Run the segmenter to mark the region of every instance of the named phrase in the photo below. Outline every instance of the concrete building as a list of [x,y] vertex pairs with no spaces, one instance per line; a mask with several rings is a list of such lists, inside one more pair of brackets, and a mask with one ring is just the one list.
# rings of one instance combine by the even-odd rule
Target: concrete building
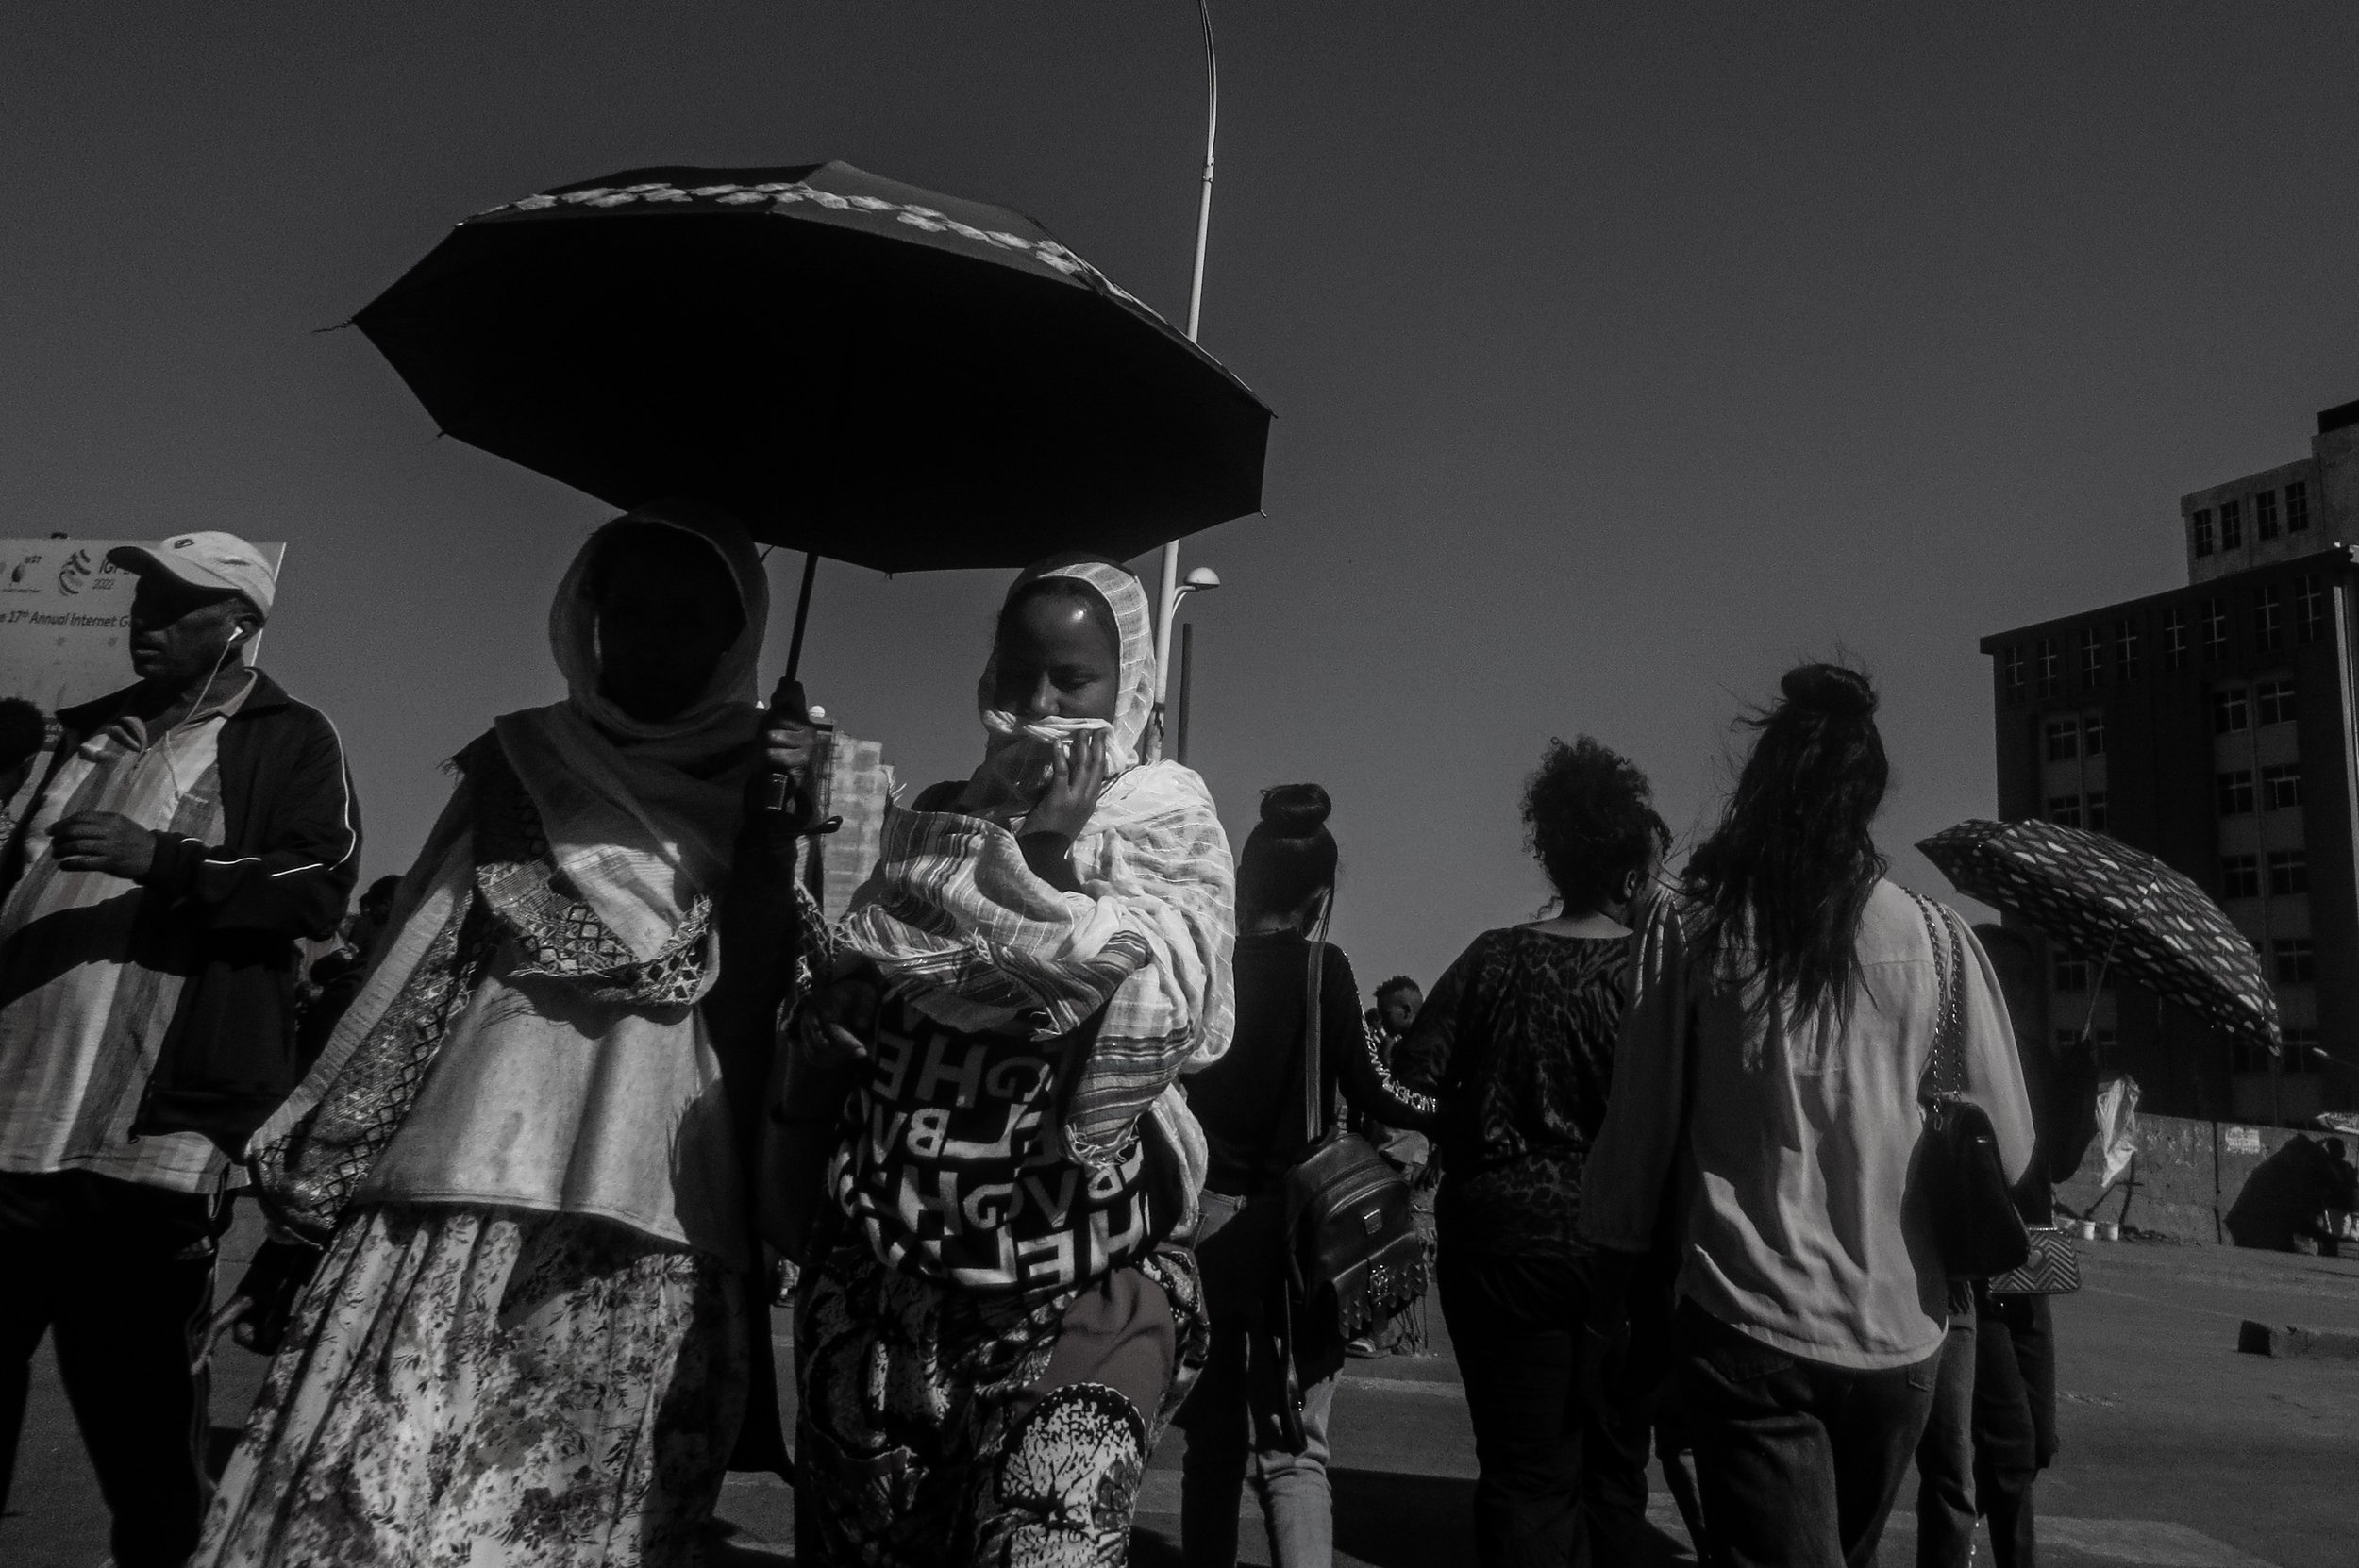
[[2223,1043],[2194,1018],[2125,983],[2092,993],[2092,964],[2062,954],[2050,962],[2049,1026],[2075,1034],[2092,1016],[2102,1065],[2138,1079],[2145,1108],[2163,1114],[2287,1125],[2358,1105],[2359,1017],[2359,685],[2354,620],[2359,611],[2359,402],[2321,412],[2309,458],[2187,494],[2181,503],[2188,586],[1984,638],[1980,646],[1992,659],[1999,813],[2009,820],[2037,817],[2104,831],[2175,866],[2212,893],[2253,942],[2277,988],[2288,1049],[2281,1057]]

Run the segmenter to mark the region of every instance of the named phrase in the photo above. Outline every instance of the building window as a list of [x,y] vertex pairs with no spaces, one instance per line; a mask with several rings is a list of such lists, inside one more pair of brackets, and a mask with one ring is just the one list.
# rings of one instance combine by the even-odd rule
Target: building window
[[2284,488],[2284,525],[2287,533],[2306,531],[2309,526],[2309,512],[2306,481],[2290,481]]
[[2026,662],[2020,645],[2010,645],[2003,652],[2002,664],[2005,688],[2010,704],[2021,701],[2026,686]]
[[2289,984],[2314,981],[2316,976],[2314,943],[2310,938],[2286,938],[2277,940],[2273,945],[2274,972],[2277,984]]
[[2233,499],[2221,502],[2218,509],[2220,547],[2223,552],[2237,550],[2242,547],[2242,525],[2239,501]]
[[2084,688],[2103,685],[2107,650],[2105,641],[2100,628],[2092,626],[2079,632],[2081,676]]
[[2045,755],[2048,761],[2054,762],[2074,759],[2079,754],[2079,726],[2076,720],[2069,718],[2049,720],[2045,726]]
[[2212,512],[2208,508],[2192,512],[2191,525],[2194,555],[2199,558],[2208,558],[2216,552]]
[[2105,754],[2105,723],[2101,710],[2085,714],[2082,722],[2083,754],[2090,757],[2100,757]]
[[2307,891],[2305,850],[2297,849],[2285,851],[2271,851],[2267,857],[2268,885],[2271,895],[2284,896],[2305,894]]
[[2319,1032],[2314,1027],[2283,1027],[2281,1033],[2283,1049],[2282,1067],[2285,1074],[2314,1074],[2319,1071],[2317,1044]]
[[2314,574],[2303,575],[2298,582],[2296,595],[2297,634],[2300,642],[2306,644],[2317,642],[2324,635],[2327,619],[2327,598],[2322,577]]
[[2257,858],[2250,855],[2228,855],[2222,857],[2220,862],[2222,900],[2259,897],[2261,889],[2261,876]]
[[2184,666],[2187,648],[2187,613],[2183,606],[2171,606],[2164,611],[2162,637],[2164,668],[2175,671]]
[[2279,535],[2278,499],[2276,491],[2267,490],[2257,492],[2253,497],[2253,522],[2256,541],[2271,541]]
[[2060,993],[2073,994],[2085,993],[2089,988],[2089,965],[2086,959],[2076,958],[2058,958],[2053,964],[2054,990]]
[[2301,806],[2300,771],[2297,763],[2264,767],[2261,771],[2263,808],[2267,810],[2295,809]]
[[2035,666],[2036,694],[2042,697],[2056,695],[2061,680],[2060,659],[2053,638],[2042,638],[2036,644]]
[[2223,818],[2252,813],[2254,807],[2254,785],[2251,770],[2222,771],[2216,775],[2216,794],[2217,814]]
[[2212,718],[2214,734],[2224,735],[2242,732],[2250,727],[2250,707],[2246,687],[2237,685],[2216,687],[2212,693]]
[[2295,716],[2294,702],[2295,686],[2292,680],[2284,677],[2259,681],[2254,690],[2258,723],[2264,726],[2293,721]]
[[2090,831],[2102,832],[2107,830],[2109,822],[2106,791],[2090,791],[2083,795],[2083,826]]
[[2115,622],[2115,659],[2119,671],[2119,678],[2126,682],[2138,676],[2141,653],[2138,626],[2134,619],[2125,618]]
[[2049,796],[2048,803],[2049,820],[2055,825],[2077,828],[2083,826],[2081,797],[2074,795]]
[[2282,591],[2273,585],[2260,588],[2256,593],[2253,611],[2253,629],[2258,647],[2264,650],[2275,649],[2281,645],[2286,629],[2285,611]]
[[2225,600],[2215,596],[2201,602],[2200,613],[2203,656],[2206,662],[2219,662],[2227,657],[2229,638],[2228,618]]

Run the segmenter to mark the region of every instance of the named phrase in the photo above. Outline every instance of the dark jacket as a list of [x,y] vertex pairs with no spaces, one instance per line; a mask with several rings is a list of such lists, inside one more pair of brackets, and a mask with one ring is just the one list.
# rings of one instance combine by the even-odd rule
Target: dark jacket
[[[257,671],[255,688],[221,729],[217,763],[226,833],[217,846],[159,831],[134,942],[134,960],[188,976],[132,1129],[135,1135],[199,1131],[234,1155],[296,1082],[295,999],[300,939],[331,935],[344,912],[360,866],[360,819],[341,742],[331,722]],[[42,793],[67,756],[125,709],[134,688],[58,713],[62,732],[42,782]],[[22,826],[0,872],[0,898],[21,875],[25,859]]]

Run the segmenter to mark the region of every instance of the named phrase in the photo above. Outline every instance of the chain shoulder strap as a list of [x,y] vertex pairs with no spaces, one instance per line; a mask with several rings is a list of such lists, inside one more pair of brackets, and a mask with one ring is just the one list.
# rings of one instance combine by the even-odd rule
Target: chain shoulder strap
[[1960,1035],[1962,1031],[1964,951],[1950,911],[1920,894],[1911,892],[1924,924],[1934,960],[1938,1001],[1933,1055],[1928,1064],[1919,1097],[1928,1100],[1959,1096],[1965,1090]]

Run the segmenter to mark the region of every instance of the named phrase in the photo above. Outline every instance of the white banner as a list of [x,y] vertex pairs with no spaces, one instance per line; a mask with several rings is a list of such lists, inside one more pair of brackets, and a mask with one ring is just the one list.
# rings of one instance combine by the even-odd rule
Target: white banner
[[[134,679],[126,645],[130,604],[136,578],[107,561],[107,552],[125,543],[154,543],[147,540],[53,538],[49,539],[0,539],[0,695],[27,698],[48,714],[130,685]],[[275,573],[283,561],[285,544],[256,542],[256,547]]]

